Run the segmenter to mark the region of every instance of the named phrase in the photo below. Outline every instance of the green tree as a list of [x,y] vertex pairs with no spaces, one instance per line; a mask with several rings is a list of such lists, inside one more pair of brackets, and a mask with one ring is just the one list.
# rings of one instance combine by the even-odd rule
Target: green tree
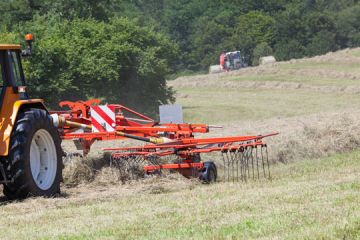
[[338,49],[338,47],[336,43],[335,34],[331,32],[324,30],[317,32],[311,39],[310,42],[306,47],[306,54],[307,56],[311,56],[318,55],[326,53],[330,51],[333,51]]
[[342,11],[338,12],[339,13],[335,15],[337,20],[335,24],[336,25],[337,39],[339,44],[342,48],[349,47],[353,47],[360,46],[360,30],[359,32],[360,26],[360,4],[356,4],[358,5],[347,8]]
[[269,45],[271,45],[273,41],[274,29],[274,25],[275,21],[272,17],[257,11],[253,11],[243,15],[238,18],[234,33],[232,40],[236,49],[240,49],[245,56],[248,62],[251,62],[252,58],[252,54],[254,49],[258,44],[262,43],[266,43]]
[[107,23],[90,20],[59,21],[55,18],[46,18],[40,17],[22,28],[32,31],[38,40],[34,46],[34,54],[26,66],[26,71],[33,97],[40,97],[45,99],[52,107],[56,107],[58,102],[65,99],[76,100],[96,97],[108,102],[119,103],[133,107],[145,113],[155,115],[158,105],[174,101],[172,89],[167,87],[165,81],[165,76],[170,72],[176,53],[176,47],[164,34],[157,33],[146,27],[140,27],[133,21],[123,18],[114,19]]

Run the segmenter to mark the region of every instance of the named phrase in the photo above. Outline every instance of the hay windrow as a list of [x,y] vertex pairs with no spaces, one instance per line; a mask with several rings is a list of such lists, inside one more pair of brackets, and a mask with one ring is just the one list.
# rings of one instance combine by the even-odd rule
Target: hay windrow
[[296,161],[304,159],[310,159],[328,156],[338,153],[349,152],[360,147],[360,122],[357,120],[360,119],[360,111],[355,109],[340,112],[315,114],[301,117],[285,118],[277,118],[261,121],[251,122],[233,123],[226,127],[222,133],[218,132],[216,136],[223,134],[226,135],[230,134],[229,130],[233,129],[232,134],[265,134],[271,132],[277,131],[281,134],[277,136],[265,139],[268,144],[270,161],[275,162],[283,162]]

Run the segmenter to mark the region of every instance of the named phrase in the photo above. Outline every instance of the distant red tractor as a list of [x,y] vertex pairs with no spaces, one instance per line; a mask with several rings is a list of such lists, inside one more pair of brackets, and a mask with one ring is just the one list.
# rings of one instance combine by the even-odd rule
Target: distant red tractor
[[234,51],[232,52],[222,52],[219,58],[219,65],[214,65],[210,66],[209,73],[211,74],[236,70],[247,67],[248,66],[244,59],[244,57],[242,56],[240,51]]

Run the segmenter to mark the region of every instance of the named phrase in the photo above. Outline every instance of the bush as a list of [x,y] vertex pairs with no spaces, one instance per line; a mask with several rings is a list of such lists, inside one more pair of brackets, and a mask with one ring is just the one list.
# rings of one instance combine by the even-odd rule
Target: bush
[[107,102],[124,104],[150,115],[156,115],[159,104],[165,104],[174,101],[172,89],[166,86],[165,76],[169,74],[177,52],[176,47],[168,38],[161,34],[153,32],[150,27],[140,27],[133,21],[123,18],[116,18],[107,23],[90,19],[86,20],[60,21],[56,17],[52,18],[40,17],[22,27],[35,35],[37,40],[34,46],[34,55],[24,65],[27,78],[30,86],[31,96],[44,98],[51,108],[56,108],[58,102],[65,99],[70,100],[77,100],[91,98],[99,98]]

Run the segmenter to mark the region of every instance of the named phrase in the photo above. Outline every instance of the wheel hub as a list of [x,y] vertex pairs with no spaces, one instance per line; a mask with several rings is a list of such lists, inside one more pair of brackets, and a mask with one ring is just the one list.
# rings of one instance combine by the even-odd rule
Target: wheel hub
[[54,181],[56,175],[57,167],[57,158],[55,145],[53,140],[49,132],[43,129],[39,129],[34,135],[31,143],[30,152],[30,166],[33,179],[36,184],[40,189],[44,190],[48,190],[52,185]]

